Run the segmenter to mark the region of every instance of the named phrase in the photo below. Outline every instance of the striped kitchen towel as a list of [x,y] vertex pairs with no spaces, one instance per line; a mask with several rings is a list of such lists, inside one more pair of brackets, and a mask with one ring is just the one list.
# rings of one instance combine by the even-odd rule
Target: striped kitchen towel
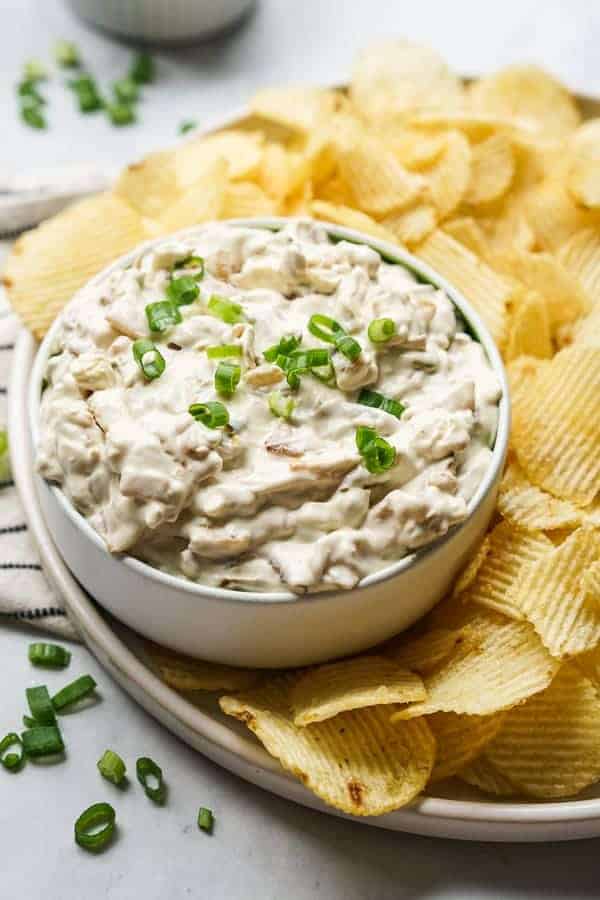
[[[76,631],[64,612],[62,601],[53,591],[45,578],[32,540],[29,534],[17,492],[11,477],[9,465],[5,465],[5,456],[0,454],[0,619],[6,621],[25,620],[38,627],[65,637],[77,639]],[[5,435],[7,418],[7,396],[12,352],[19,327],[16,317],[12,315],[0,316],[0,431]]]

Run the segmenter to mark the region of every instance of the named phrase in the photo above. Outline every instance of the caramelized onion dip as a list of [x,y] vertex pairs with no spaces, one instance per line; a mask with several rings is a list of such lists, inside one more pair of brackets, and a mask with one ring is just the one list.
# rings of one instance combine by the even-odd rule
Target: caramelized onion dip
[[206,584],[242,590],[307,592],[354,587],[363,578],[438,538],[467,517],[467,506],[488,470],[496,430],[501,387],[483,351],[444,291],[418,280],[407,267],[387,262],[370,246],[330,239],[322,225],[298,220],[277,231],[215,223],[141,251],[133,263],[82,289],[62,314],[42,392],[38,472],[58,485],[114,553],[126,552],[172,574]]

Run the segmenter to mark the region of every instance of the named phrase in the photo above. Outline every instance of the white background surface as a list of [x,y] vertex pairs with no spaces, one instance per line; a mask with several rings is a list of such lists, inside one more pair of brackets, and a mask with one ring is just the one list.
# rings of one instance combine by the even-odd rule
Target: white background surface
[[[25,655],[31,634],[17,627],[0,631],[0,732],[18,727],[25,708],[24,687],[46,681],[52,690],[86,670],[101,684],[102,702],[63,721],[68,750],[67,762],[53,767],[31,764],[17,776],[0,771],[0,897],[54,900],[166,900],[189,897],[217,900],[298,900],[315,897],[330,900],[442,900],[558,898],[578,900],[600,896],[599,841],[540,846],[465,844],[406,836],[346,822],[289,804],[242,782],[195,754],[148,717],[108,678],[85,649],[76,647],[69,674],[32,670]],[[78,24],[58,0],[0,0],[0,171],[24,172],[29,167],[72,161],[99,161],[111,167],[171,142],[182,118],[210,119],[240,105],[258,85],[279,80],[340,81],[348,75],[354,50],[374,36],[398,34],[426,40],[444,52],[452,64],[468,73],[491,69],[504,62],[527,59],[545,63],[576,89],[600,92],[600,8],[590,2],[541,2],[505,0],[501,3],[421,0],[413,4],[386,0],[263,0],[251,20],[228,37],[198,48],[158,54],[159,80],[147,92],[138,127],[114,131],[99,117],[80,118],[59,81],[48,87],[50,130],[39,134],[23,127],[15,113],[14,86],[25,58],[47,56],[54,38],[77,39],[92,70],[105,83],[126,72],[130,50]],[[132,769],[136,756],[149,754],[163,766],[171,790],[164,809],[154,807],[133,782],[123,793],[100,779],[94,764],[107,746],[120,751]],[[116,807],[121,830],[116,844],[103,857],[90,857],[73,845],[72,825],[79,812],[97,800],[108,800]],[[213,807],[218,821],[211,838],[196,830],[195,818],[199,804]]]

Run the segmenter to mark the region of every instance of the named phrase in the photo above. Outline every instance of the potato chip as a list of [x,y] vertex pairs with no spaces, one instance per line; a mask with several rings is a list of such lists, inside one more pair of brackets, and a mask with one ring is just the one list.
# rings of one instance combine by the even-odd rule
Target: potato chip
[[225,194],[228,184],[228,166],[224,159],[218,159],[206,169],[205,173],[194,183],[186,188],[180,196],[159,218],[164,232],[173,232],[221,217],[224,212]]
[[578,655],[572,662],[595,685],[597,689],[600,688],[600,645],[594,649]]
[[572,162],[567,183],[569,189],[576,201],[585,207],[595,209],[600,208],[600,159],[578,158]]
[[349,187],[355,204],[360,210],[375,216],[383,216],[395,210],[403,209],[410,205],[424,192],[424,180],[418,175],[414,174],[403,168],[391,151],[374,139],[364,138],[351,147],[340,148],[338,154],[339,175]]
[[516,117],[500,116],[482,112],[473,112],[468,110],[453,112],[418,112],[410,116],[408,120],[408,125],[425,131],[458,130],[465,133],[469,140],[476,142],[484,140],[497,133],[513,136],[529,135],[537,133],[535,127],[526,119],[520,119]]
[[[316,188],[315,195],[317,200],[337,206],[351,207],[353,200],[350,189],[344,180],[337,174],[335,176],[322,183]],[[359,211],[352,210],[356,212],[360,215]]]
[[486,534],[473,556],[465,567],[460,573],[454,584],[452,592],[452,597],[457,597],[467,589],[475,580],[479,571],[486,559],[491,547],[491,539],[490,534]]
[[464,103],[464,88],[459,78],[451,72],[442,57],[432,50],[400,39],[372,45],[358,57],[354,67],[350,87],[351,100],[364,117],[371,122],[384,121],[406,114],[420,107],[448,109],[459,109]]
[[402,165],[411,170],[418,171],[431,166],[437,162],[446,148],[446,138],[444,134],[427,135],[415,129],[410,129],[401,124],[401,128],[396,128],[387,120],[382,124],[377,132],[378,137],[393,151]]
[[256,670],[243,669],[191,658],[149,641],[144,641],[144,647],[153,667],[166,684],[178,691],[194,691],[241,690],[251,687],[261,680],[265,674]]
[[423,675],[432,671],[442,662],[449,657],[456,646],[462,639],[461,631],[442,628],[432,628],[422,634],[407,632],[400,634],[379,648],[380,652],[393,660],[396,664]]
[[297,186],[293,170],[293,156],[279,143],[269,143],[263,150],[260,167],[257,177],[259,185],[267,195],[277,202],[286,198]]
[[535,375],[543,368],[548,366],[550,362],[534,357],[522,356],[509,362],[506,367],[512,405],[514,409],[522,403],[528,394]]
[[103,193],[80,201],[36,228],[22,235],[15,243],[7,260],[2,280],[7,290],[11,304],[23,322],[39,338],[43,337],[57,315],[80,287],[107,265],[142,241],[146,237],[140,215],[119,197],[111,193]]
[[228,184],[225,192],[221,214],[221,218],[242,218],[275,215],[279,211],[277,202],[260,187],[252,182],[241,181]]
[[541,532],[528,531],[514,526],[511,522],[502,521],[488,534],[489,548],[472,583],[459,595],[462,603],[474,603],[499,612],[513,619],[524,618],[520,608],[511,601],[511,591],[519,576],[520,571],[525,564],[536,560],[553,550],[552,542]]
[[566,242],[562,245],[558,254],[558,258],[570,276],[576,279],[596,305],[600,305],[597,299],[600,295],[600,234],[596,228],[586,228],[573,233]]
[[451,777],[457,773],[478,756],[484,748],[498,733],[504,720],[504,713],[487,716],[473,716],[461,715],[451,712],[439,712],[427,717],[427,722],[435,737],[437,750],[435,763],[429,783]]
[[504,134],[495,134],[476,145],[472,151],[470,181],[464,198],[466,203],[475,206],[490,203],[497,200],[504,195],[509,188],[515,172],[515,160],[511,142]]
[[480,756],[457,773],[459,778],[469,784],[485,792],[501,797],[511,797],[517,794],[517,790],[505,776],[495,769],[485,756]]
[[437,220],[437,214],[435,209],[431,204],[423,203],[400,212],[393,213],[383,219],[381,223],[384,227],[390,230],[397,240],[406,245],[412,247],[419,243],[436,228]]
[[150,155],[140,162],[131,164],[122,171],[114,187],[114,192],[143,216],[150,218],[159,218],[178,194],[179,190],[175,166],[175,154],[171,152],[159,152]]
[[393,725],[389,722],[389,707],[375,707],[343,713],[331,719],[302,728],[294,726],[290,702],[290,691],[293,680],[283,676],[242,695],[220,697],[220,706],[224,712],[244,722],[282,766],[325,802],[346,813],[362,816],[384,814],[407,804],[419,794],[426,784],[434,764],[435,754],[435,740],[425,721],[419,720]]
[[546,650],[530,624],[526,622],[499,623],[494,616],[480,616],[472,627],[472,635],[466,627],[466,639],[440,667],[424,679],[428,699],[400,709],[392,714],[392,721],[396,722],[438,712],[452,712],[473,715],[488,715],[510,708],[547,687],[560,665]]
[[505,360],[509,361],[524,355],[542,358],[552,358],[553,350],[549,312],[549,305],[536,291],[527,291],[510,317],[508,338],[504,354]]
[[395,243],[396,239],[393,234],[369,216],[349,207],[324,202],[316,199],[311,205],[311,212],[316,218],[336,224],[361,231],[381,240]]
[[560,497],[582,505],[590,504],[598,491],[600,475],[600,431],[598,424],[600,413],[600,347],[573,346],[562,350],[550,361],[540,368],[530,383],[530,390],[514,404],[512,440],[519,462],[532,482]]
[[522,792],[538,800],[554,800],[574,795],[600,778],[600,698],[592,682],[582,674],[574,664],[564,666],[548,688],[508,713],[499,733],[483,752],[486,760]]
[[578,529],[560,545],[538,559],[523,566],[510,592],[510,600],[527,618],[533,625],[550,653],[555,657],[564,658],[592,649],[600,643],[600,606],[594,596],[587,594],[581,577],[586,568],[600,558],[600,531],[586,527]]
[[559,499],[531,484],[517,462],[514,460],[509,463],[500,486],[498,501],[498,508],[503,517],[518,527],[533,530],[551,531],[576,528],[582,522],[582,511],[571,503]]
[[533,231],[539,248],[553,252],[559,249],[575,231],[594,225],[598,220],[598,213],[587,210],[577,204],[563,181],[555,177],[549,177],[545,181],[529,190],[523,198],[522,203],[526,219]]
[[250,111],[262,117],[282,124],[292,130],[306,133],[326,124],[332,114],[343,106],[343,97],[338,91],[309,87],[301,86],[269,87],[261,90],[253,96],[250,102]]
[[457,208],[465,196],[470,182],[472,152],[468,141],[459,131],[451,131],[446,136],[446,146],[444,152],[434,166],[425,173],[431,197],[441,219],[446,218]]
[[417,249],[417,254],[465,295],[482,318],[496,342],[500,345],[504,342],[506,334],[506,305],[515,293],[514,284],[499,275],[467,248],[439,229],[431,234]]
[[544,135],[551,137],[562,137],[573,132],[580,122],[580,115],[575,101],[561,84],[542,69],[532,65],[513,65],[478,80],[471,85],[470,98],[473,109],[502,116],[516,117],[529,122]]
[[298,678],[291,690],[291,702],[294,724],[301,727],[328,719],[342,712],[367,707],[397,703],[402,703],[425,699],[426,694],[422,679],[416,674],[399,666],[391,660],[382,656],[366,655],[312,668]]
[[462,244],[478,257],[485,258],[489,251],[486,236],[479,222],[472,217],[466,216],[461,216],[453,219],[446,220],[443,225],[443,231],[457,241]]
[[212,170],[216,162],[222,159],[228,164],[228,173],[231,180],[255,178],[259,173],[262,159],[264,139],[260,133],[234,130],[229,130],[206,136],[195,137],[185,142],[175,151],[174,162],[178,182],[181,189],[187,189]]

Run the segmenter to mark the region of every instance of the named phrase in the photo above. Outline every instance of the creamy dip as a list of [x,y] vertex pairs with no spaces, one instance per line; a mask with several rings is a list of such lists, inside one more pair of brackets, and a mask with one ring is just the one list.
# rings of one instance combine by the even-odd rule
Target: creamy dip
[[[164,570],[202,583],[244,590],[303,592],[352,587],[366,576],[439,537],[467,516],[467,505],[489,467],[501,389],[480,344],[470,336],[444,291],[420,282],[404,266],[386,263],[373,248],[344,241],[332,242],[321,226],[301,220],[276,231],[212,223],[184,239],[170,239],[140,254],[133,264],[82,290],[64,311],[45,377],[37,465],[44,478],[57,483],[114,553],[127,552]],[[174,279],[197,285],[196,298],[176,306],[178,321],[159,333],[150,329],[147,306],[164,300]],[[289,373],[305,350],[328,350],[330,364]],[[227,425],[193,416],[188,409],[204,402],[225,413]],[[217,369],[240,376],[230,395],[220,393],[214,381]],[[310,332],[314,315],[335,321],[329,341]],[[388,318],[389,340],[373,342],[368,335],[371,322]],[[157,376],[155,353],[135,354],[141,339],[153,342],[165,363]],[[267,352],[278,344],[282,353]]]

